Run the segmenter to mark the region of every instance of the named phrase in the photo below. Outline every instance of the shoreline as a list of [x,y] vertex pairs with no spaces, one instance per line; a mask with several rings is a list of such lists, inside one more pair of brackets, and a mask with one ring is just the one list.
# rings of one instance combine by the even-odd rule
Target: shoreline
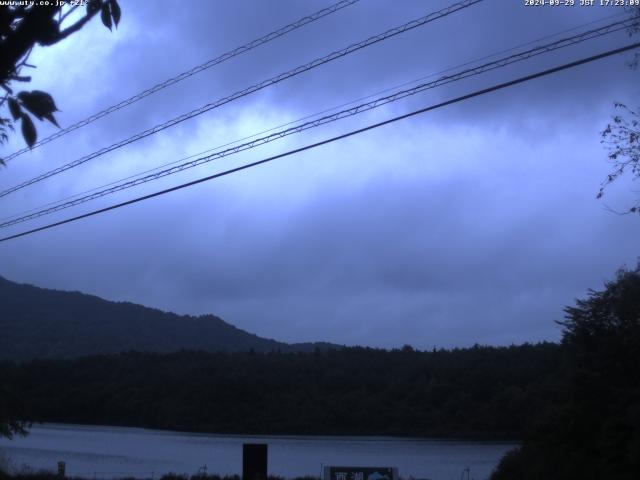
[[429,436],[369,434],[355,434],[347,433],[343,434],[309,433],[300,434],[292,433],[239,433],[213,432],[198,430],[176,430],[143,426],[94,424],[90,423],[52,422],[33,422],[27,431],[33,428],[67,430],[87,430],[122,431],[151,433],[155,435],[207,437],[212,438],[280,439],[305,440],[332,440],[375,441],[382,442],[386,440],[393,441],[452,443],[509,444],[520,444],[524,440],[498,436]]

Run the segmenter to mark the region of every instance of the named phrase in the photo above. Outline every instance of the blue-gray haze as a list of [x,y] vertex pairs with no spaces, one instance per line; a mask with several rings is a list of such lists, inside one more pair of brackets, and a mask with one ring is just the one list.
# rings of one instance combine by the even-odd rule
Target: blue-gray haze
[[[400,122],[350,139],[130,207],[0,245],[0,276],[45,287],[80,291],[188,314],[213,313],[246,330],[283,341],[323,341],[389,347],[411,344],[419,348],[557,340],[563,307],[612,276],[617,267],[636,264],[640,226],[637,216],[617,216],[605,208],[624,209],[639,195],[627,177],[596,201],[599,185],[610,169],[599,135],[613,113],[613,101],[638,104],[638,73],[625,66],[631,56],[623,55]],[[264,90],[7,197],[0,202],[0,215],[10,215],[445,69],[529,41],[622,12],[618,7],[526,7],[523,0],[488,0],[463,11]],[[52,92],[60,109],[59,123],[66,126],[168,77],[323,7],[323,1],[122,1],[123,18],[119,29],[111,33],[96,20],[63,43],[34,51],[31,87]],[[220,65],[15,160],[0,172],[0,185],[5,188],[213,100],[359,40],[450,4],[448,0],[394,2],[366,0],[236,59]],[[83,206],[81,212],[287,150],[536,70],[630,42],[623,32],[482,76],[455,83],[357,117],[305,133]],[[4,150],[5,154],[23,146],[18,134]],[[39,125],[41,138],[55,128]]]

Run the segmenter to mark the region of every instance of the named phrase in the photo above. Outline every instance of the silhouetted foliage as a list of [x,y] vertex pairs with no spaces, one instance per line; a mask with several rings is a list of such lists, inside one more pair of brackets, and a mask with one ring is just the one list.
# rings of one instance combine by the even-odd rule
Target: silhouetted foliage
[[[631,19],[637,20],[627,29],[629,36],[632,36],[640,32],[640,23],[637,21],[640,21],[640,6],[628,6],[627,10]],[[634,58],[628,65],[632,68],[637,68],[640,62],[640,52],[636,51]]]
[[566,308],[562,346],[567,356],[566,366],[568,383],[563,401],[551,403],[549,407],[539,418],[523,446],[503,459],[492,479],[561,479],[568,478],[630,480],[640,478],[640,263],[635,269],[619,271],[615,280],[606,284],[604,291],[590,291],[588,298],[577,301],[575,306]]
[[[37,141],[37,131],[31,116],[41,121],[45,119],[58,126],[53,114],[58,110],[53,99],[48,93],[36,90],[14,93],[12,82],[29,82],[32,78],[21,74],[21,69],[34,67],[27,63],[30,52],[36,45],[51,46],[80,30],[90,19],[100,12],[103,24],[110,29],[120,21],[121,13],[117,0],[88,0],[83,14],[78,16],[79,6],[55,4],[64,2],[47,2],[41,5],[36,2],[17,2],[13,5],[0,5],[0,86],[6,93],[0,100],[0,107],[6,104],[10,117],[0,116],[0,144],[7,141],[9,132],[14,130],[14,124],[19,121],[21,125],[21,132],[27,144],[31,147]],[[68,24],[68,19],[74,19],[73,23]]]
[[0,438],[12,438],[16,435],[26,435],[27,423],[16,419],[19,410],[20,400],[9,386],[5,382],[4,378],[0,375]]
[[[640,112],[632,109],[621,103],[616,103],[615,107],[620,111],[602,133],[602,143],[606,145],[609,151],[608,157],[613,166],[613,170],[602,184],[597,197],[601,198],[604,194],[604,189],[620,177],[627,173],[631,174],[633,180],[640,178]],[[628,213],[640,213],[640,200],[629,208]]]
[[563,355],[558,344],[545,344],[507,347],[481,347],[423,352],[405,348],[391,351],[363,348],[317,351],[313,353],[223,353],[185,352],[169,354],[135,353],[90,357],[74,360],[36,360],[19,364],[8,362],[0,364],[0,375],[21,399],[21,418],[26,420],[91,424],[124,425],[205,432],[271,434],[352,434],[485,438],[519,438],[529,426],[535,412],[545,408],[554,400],[562,379],[557,376]]
[[[601,143],[605,145],[609,152],[608,158],[614,168],[602,183],[596,198],[602,198],[607,187],[625,174],[630,174],[633,180],[640,179],[640,112],[617,101],[614,105],[619,113],[613,116],[612,120],[601,133]],[[627,29],[630,36],[640,33],[640,7],[628,7],[630,17],[638,21]],[[640,199],[630,206],[626,213],[640,213]],[[629,65],[632,69],[637,69],[640,59],[640,53],[636,53]]]

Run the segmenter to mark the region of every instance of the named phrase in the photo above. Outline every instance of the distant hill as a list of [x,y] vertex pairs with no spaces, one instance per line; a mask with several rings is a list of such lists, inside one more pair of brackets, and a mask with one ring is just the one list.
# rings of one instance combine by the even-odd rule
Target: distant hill
[[191,316],[169,313],[127,302],[113,302],[78,292],[66,292],[15,283],[0,277],[0,358],[21,361],[39,358],[73,358],[90,355],[118,353],[132,350],[164,353],[182,350],[197,350],[213,352],[234,352],[247,351],[266,352],[279,350],[283,352],[302,351],[311,351],[317,348],[331,348],[340,346],[323,343],[288,344],[260,337],[237,328],[213,315]]

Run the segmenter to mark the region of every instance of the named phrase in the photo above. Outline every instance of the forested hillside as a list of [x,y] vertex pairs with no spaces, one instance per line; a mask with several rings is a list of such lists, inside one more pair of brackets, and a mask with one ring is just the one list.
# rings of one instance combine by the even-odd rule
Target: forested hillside
[[0,363],[0,377],[17,401],[13,406],[17,417],[39,421],[138,426],[219,433],[408,435],[415,436],[504,438],[521,438],[535,414],[557,399],[562,381],[560,372],[564,354],[555,343],[496,348],[490,347],[422,352],[408,348],[391,351],[355,348],[307,353],[204,353],[184,352],[167,355],[132,353],[67,360],[41,360],[20,364],[9,362]]

